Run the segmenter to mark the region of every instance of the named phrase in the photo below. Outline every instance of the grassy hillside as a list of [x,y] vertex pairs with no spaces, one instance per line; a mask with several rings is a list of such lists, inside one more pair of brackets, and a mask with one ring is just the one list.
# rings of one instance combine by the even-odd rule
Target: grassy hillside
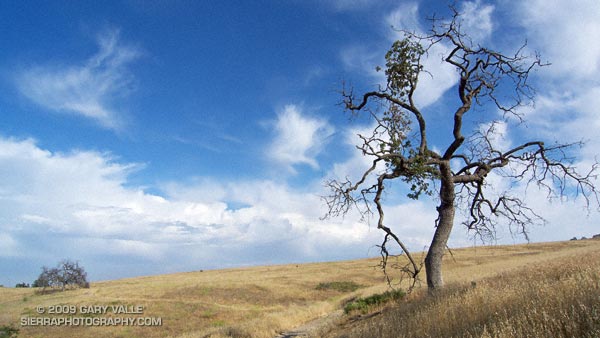
[[[378,259],[352,261],[245,268],[174,274],[92,283],[91,288],[44,295],[36,294],[33,289],[0,288],[0,326],[11,325],[19,329],[19,337],[228,337],[274,337],[276,333],[294,328],[313,319],[339,310],[347,300],[385,291],[387,287],[377,266]],[[375,330],[384,336],[397,337],[398,329],[408,336],[462,336],[468,337],[511,336],[502,330],[517,319],[521,320],[518,327],[534,325],[530,316],[522,313],[537,313],[548,323],[537,321],[536,326],[552,326],[556,320],[553,316],[565,316],[571,320],[593,320],[598,326],[598,317],[580,317],[589,310],[598,312],[597,306],[600,286],[600,241],[589,240],[512,246],[482,247],[453,250],[453,256],[447,255],[445,277],[452,291],[435,299],[427,298],[418,290],[406,299],[367,320],[361,320],[354,314],[340,317],[341,328],[332,332],[331,336],[347,336],[368,337]],[[96,318],[89,327],[58,326],[20,326],[24,317],[66,318],[65,314],[47,314],[50,308],[70,309],[76,308],[75,317]],[[105,326],[109,319],[122,318],[148,318],[160,318],[161,326]],[[142,306],[142,313],[116,314],[111,312],[96,314],[82,313],[82,307],[115,305],[135,310],[135,306]],[[578,302],[581,291],[590,294],[595,303]],[[462,335],[461,327],[474,326],[478,328],[466,335]],[[418,331],[425,323],[436,324],[428,331]],[[416,318],[413,324],[395,318],[412,318]],[[38,307],[44,308],[46,314],[37,314]]]
[[[406,337],[585,337],[600,337],[600,241],[596,241],[586,248],[566,255],[543,261],[532,262],[521,267],[499,271],[496,275],[468,283],[457,281],[435,297],[428,296],[425,290],[420,290],[391,306],[367,316],[349,317],[326,337],[360,338],[381,337],[399,338]],[[542,252],[541,257],[548,255]]]

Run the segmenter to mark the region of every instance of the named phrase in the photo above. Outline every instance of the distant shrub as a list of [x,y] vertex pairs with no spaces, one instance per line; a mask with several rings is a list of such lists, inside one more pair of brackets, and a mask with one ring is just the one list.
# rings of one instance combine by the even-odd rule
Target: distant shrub
[[15,288],[29,288],[30,286],[29,284],[22,282],[24,283],[19,283],[15,285]]
[[381,305],[393,300],[397,300],[401,299],[406,295],[404,291],[397,289],[399,290],[387,291],[381,294],[375,294],[367,297],[361,298],[356,299],[346,304],[344,308],[344,313],[348,314],[352,312],[359,311],[364,314],[368,312],[372,307]]
[[223,334],[227,336],[227,337],[236,338],[253,338],[251,337],[253,336],[246,332],[242,329],[235,327],[227,327],[223,329]]
[[317,290],[333,290],[341,292],[351,292],[356,290],[362,287],[362,285],[356,283],[351,281],[338,281],[336,282],[325,282],[319,283],[316,287]]
[[222,320],[215,320],[213,321],[212,321],[211,325],[215,327],[225,327],[226,323],[227,325],[226,321]]
[[10,326],[0,326],[0,338],[16,338],[18,334],[19,330]]

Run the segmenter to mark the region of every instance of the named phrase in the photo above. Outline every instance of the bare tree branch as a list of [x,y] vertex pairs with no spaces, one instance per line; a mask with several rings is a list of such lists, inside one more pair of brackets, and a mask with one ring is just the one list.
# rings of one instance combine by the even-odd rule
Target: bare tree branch
[[[391,246],[397,246],[408,259],[408,263],[400,267],[400,273],[412,277],[414,287],[423,264],[414,259],[405,244],[386,222],[382,195],[389,181],[398,179],[407,184],[406,196],[415,200],[424,195],[434,195],[439,202],[434,235],[425,260],[428,288],[433,291],[443,285],[441,269],[443,257],[454,222],[456,207],[460,208],[467,216],[463,223],[467,228],[483,238],[494,237],[499,220],[506,220],[510,229],[528,238],[528,226],[545,221],[517,195],[518,191],[495,194],[488,192],[488,175],[493,172],[526,190],[531,184],[546,190],[548,198],[583,197],[589,210],[592,204],[600,205],[598,192],[594,184],[599,163],[595,162],[587,173],[581,174],[576,170],[571,152],[582,143],[560,143],[550,146],[540,140],[528,141],[507,150],[496,144],[499,122],[488,119],[499,111],[506,117],[515,117],[518,125],[525,121],[519,108],[532,103],[535,92],[529,84],[529,76],[533,70],[545,65],[538,54],[524,55],[526,43],[510,55],[474,44],[471,38],[463,31],[461,14],[452,6],[450,20],[431,19],[432,29],[426,36],[403,30],[404,38],[395,42],[386,55],[386,69],[387,85],[357,97],[352,90],[342,89],[343,108],[355,115],[366,111],[376,124],[370,135],[359,135],[360,143],[357,148],[365,156],[372,158],[372,163],[353,184],[350,179],[327,181],[332,194],[324,198],[329,209],[328,216],[341,216],[356,207],[363,218],[374,214],[377,218],[377,227],[385,233],[380,246],[381,264],[387,276],[388,260]],[[426,119],[427,115],[415,105],[413,98],[418,86],[420,74],[427,73],[422,61],[437,43],[449,47],[449,52],[441,60],[456,69],[460,79],[456,85],[457,106],[447,112],[447,118],[452,131],[447,145],[434,148],[443,149],[440,154],[430,149]],[[490,122],[485,129],[481,123],[473,132],[465,129],[483,118]],[[483,110],[485,115],[475,115]],[[415,132],[411,127],[416,124]]]

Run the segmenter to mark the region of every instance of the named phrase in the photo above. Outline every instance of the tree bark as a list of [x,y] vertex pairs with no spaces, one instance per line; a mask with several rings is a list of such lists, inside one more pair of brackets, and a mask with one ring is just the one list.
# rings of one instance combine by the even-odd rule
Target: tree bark
[[454,202],[455,196],[454,184],[450,167],[448,162],[440,165],[441,178],[440,197],[441,201],[440,205],[437,209],[438,213],[438,220],[436,230],[432,242],[425,259],[425,263],[428,289],[431,292],[441,289],[443,286],[442,269],[442,259],[444,255],[454,222],[455,208]]

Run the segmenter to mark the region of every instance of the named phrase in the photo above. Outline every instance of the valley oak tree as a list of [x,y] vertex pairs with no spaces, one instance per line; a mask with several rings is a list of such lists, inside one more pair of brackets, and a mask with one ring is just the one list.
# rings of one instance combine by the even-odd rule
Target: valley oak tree
[[[594,184],[597,162],[583,175],[574,168],[573,150],[582,142],[548,144],[540,140],[533,140],[503,148],[494,141],[498,138],[498,126],[504,120],[514,121],[517,125],[525,122],[522,107],[533,103],[534,93],[527,80],[533,70],[543,65],[538,55],[526,56],[524,46],[511,55],[477,45],[461,28],[461,13],[451,7],[452,15],[450,20],[431,19],[431,32],[422,35],[403,30],[404,38],[395,42],[385,56],[386,62],[384,69],[388,85],[358,96],[345,86],[342,91],[343,107],[353,114],[367,114],[376,126],[365,135],[359,135],[360,143],[357,147],[363,155],[372,158],[372,163],[356,181],[333,179],[326,183],[332,193],[324,198],[328,207],[327,218],[342,215],[355,208],[364,216],[374,214],[384,235],[380,248],[384,272],[393,246],[398,246],[409,262],[400,267],[403,274],[408,274],[415,283],[424,265],[411,255],[400,235],[394,232],[385,221],[382,194],[392,181],[401,181],[406,185],[408,198],[417,199],[424,195],[432,196],[438,203],[434,234],[424,260],[428,290],[432,292],[443,287],[442,262],[458,209],[465,214],[463,225],[481,237],[494,236],[496,227],[503,218],[512,230],[527,236],[527,226],[544,219],[524,203],[516,189],[492,192],[489,188],[488,175],[492,173],[513,184],[534,185],[546,190],[548,198],[576,195],[585,199],[587,207],[600,202]],[[432,76],[423,65],[425,58],[439,56],[429,54],[438,43],[448,51],[441,59],[456,70],[459,78],[454,88],[455,103],[441,118],[438,112],[436,119],[447,118],[447,144],[430,145],[430,135],[443,133],[446,129],[428,129],[428,113],[415,103],[415,92],[422,76]]]
[[34,287],[41,287],[43,292],[45,292],[47,287],[51,289],[65,291],[66,288],[72,288],[76,287],[89,288],[89,283],[87,280],[87,274],[83,266],[79,266],[79,262],[74,262],[70,260],[63,260],[54,268],[42,267],[42,272],[32,285]]

